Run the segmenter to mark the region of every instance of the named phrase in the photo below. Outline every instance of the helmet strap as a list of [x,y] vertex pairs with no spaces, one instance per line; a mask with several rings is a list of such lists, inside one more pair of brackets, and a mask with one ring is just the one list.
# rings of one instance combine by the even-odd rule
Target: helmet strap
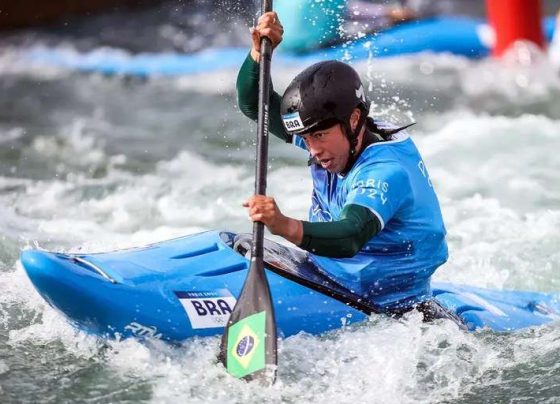
[[344,169],[340,174],[344,175],[349,172],[352,167],[359,156],[360,152],[357,148],[359,135],[367,119],[367,113],[362,110],[361,111],[360,117],[355,129],[352,131],[351,127],[349,122],[342,124],[349,142],[350,146],[349,155],[347,163]]

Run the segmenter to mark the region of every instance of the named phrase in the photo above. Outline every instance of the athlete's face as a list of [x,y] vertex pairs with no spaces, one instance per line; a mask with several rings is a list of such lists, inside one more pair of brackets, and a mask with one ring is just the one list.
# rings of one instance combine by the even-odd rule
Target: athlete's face
[[[341,125],[337,123],[329,128],[313,132],[302,136],[303,139],[312,157],[319,161],[323,168],[332,173],[339,173],[343,171],[347,164],[349,158],[350,144]],[[350,124],[353,130],[357,124],[360,112],[357,108],[352,115],[350,120]],[[357,149],[359,150],[362,134],[360,134]]]
[[323,168],[332,173],[340,173],[346,166],[349,156],[350,144],[340,124],[335,125],[326,129],[313,132],[303,136],[306,145],[312,157],[319,161]]

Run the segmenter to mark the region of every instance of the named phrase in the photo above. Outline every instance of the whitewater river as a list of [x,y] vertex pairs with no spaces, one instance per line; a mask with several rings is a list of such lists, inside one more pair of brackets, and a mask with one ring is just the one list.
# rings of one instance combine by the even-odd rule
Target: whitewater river
[[[21,250],[36,246],[59,250],[99,251],[143,244],[213,228],[250,232],[251,226],[240,203],[252,192],[255,126],[237,110],[234,91],[235,71],[175,78],[140,80],[31,69],[13,60],[22,42],[18,42],[0,55],[0,403],[24,402],[286,403],[541,402],[560,401],[560,323],[501,335],[486,331],[465,334],[446,322],[424,325],[415,314],[399,321],[373,316],[368,324],[318,337],[301,334],[280,342],[278,384],[268,389],[231,379],[215,361],[219,338],[197,339],[174,347],[161,342],[105,341],[76,331],[38,296],[17,261]],[[516,288],[551,292],[560,290],[560,77],[544,58],[533,55],[534,65],[527,68],[522,51],[517,66],[438,55],[423,55],[357,64],[375,103],[372,113],[398,123],[418,122],[410,131],[423,155],[439,195],[448,232],[451,259],[436,272],[436,279],[495,288]],[[306,218],[311,186],[304,153],[274,139],[270,145],[269,193],[275,196],[286,214]],[[283,89],[299,68],[273,66],[275,88]],[[38,40],[31,34],[26,42]]]

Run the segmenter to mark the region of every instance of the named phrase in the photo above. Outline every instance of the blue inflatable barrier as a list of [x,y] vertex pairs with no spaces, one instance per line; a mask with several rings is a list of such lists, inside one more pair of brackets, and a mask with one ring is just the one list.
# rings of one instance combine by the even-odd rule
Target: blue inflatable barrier
[[[279,53],[274,55],[275,64],[296,65],[307,65],[320,60],[333,59],[352,61],[366,60],[371,57],[386,57],[423,52],[450,53],[470,58],[479,58],[487,56],[491,50],[483,38],[488,29],[483,20],[457,17],[442,17],[404,23],[382,32],[366,36],[349,44],[343,44],[302,54]],[[83,54],[67,49],[39,47],[28,50],[24,56],[26,61],[36,65],[112,75],[126,75],[143,77],[158,76],[187,75],[234,69],[238,68],[248,54],[248,48],[224,48],[210,49],[194,54],[174,54],[170,53],[130,55],[123,51],[99,50]],[[555,23],[554,18],[548,18],[543,22],[548,40],[552,39]]]

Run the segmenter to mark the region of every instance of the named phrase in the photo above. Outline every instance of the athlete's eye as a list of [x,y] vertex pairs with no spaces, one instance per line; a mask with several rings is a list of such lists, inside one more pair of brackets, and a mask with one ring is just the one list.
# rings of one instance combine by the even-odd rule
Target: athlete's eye
[[308,146],[310,141],[312,140],[315,141],[319,140],[323,140],[326,133],[322,132],[313,132],[315,133],[310,133],[304,136],[303,137],[304,143]]

